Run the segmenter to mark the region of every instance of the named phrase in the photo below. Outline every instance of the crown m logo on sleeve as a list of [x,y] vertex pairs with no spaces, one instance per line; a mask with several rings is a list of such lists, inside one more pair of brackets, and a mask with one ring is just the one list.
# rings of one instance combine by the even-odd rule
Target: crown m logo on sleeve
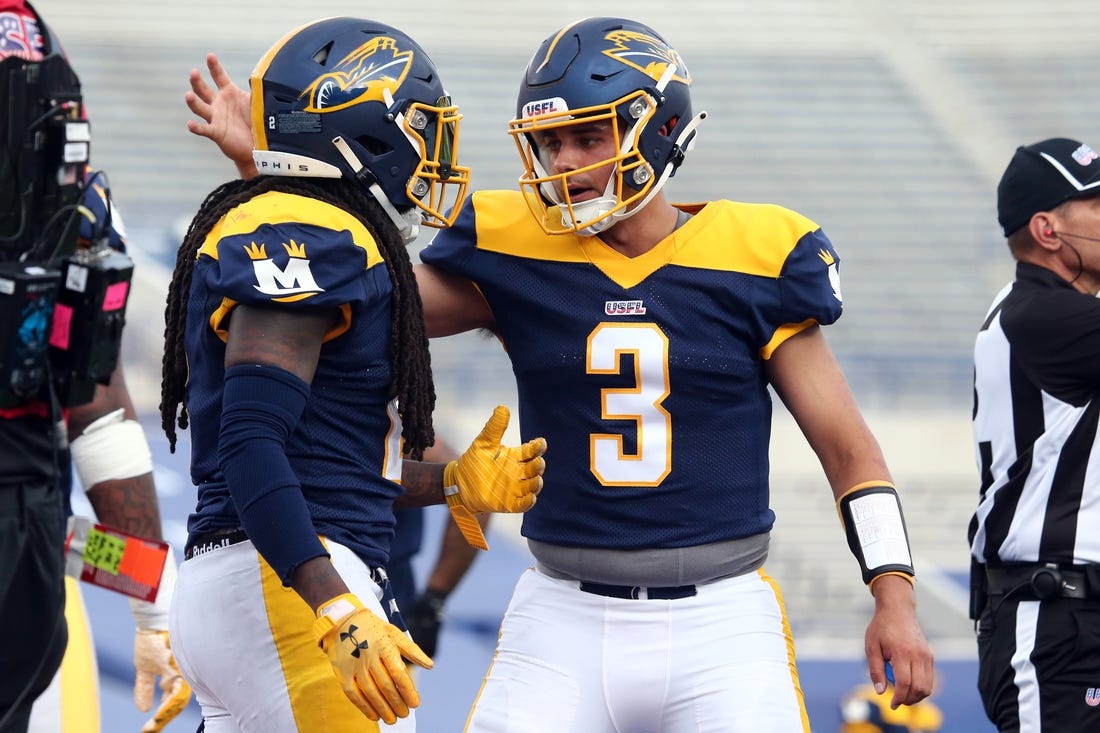
[[254,287],[261,293],[272,296],[272,300],[279,302],[288,302],[301,300],[325,291],[319,287],[310,268],[310,261],[306,254],[305,245],[292,240],[282,244],[288,255],[287,263],[282,267],[267,255],[263,244],[258,245],[254,243],[244,248],[252,262],[257,283]]

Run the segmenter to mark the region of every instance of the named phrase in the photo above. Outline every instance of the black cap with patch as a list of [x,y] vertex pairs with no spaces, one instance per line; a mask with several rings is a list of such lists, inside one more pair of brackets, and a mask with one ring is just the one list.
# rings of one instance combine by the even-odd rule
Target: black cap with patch
[[1018,148],[1005,171],[997,188],[998,219],[1006,237],[1027,224],[1035,213],[1049,211],[1069,199],[1100,195],[1100,155],[1089,146],[1078,141],[1066,138],[1054,138]]

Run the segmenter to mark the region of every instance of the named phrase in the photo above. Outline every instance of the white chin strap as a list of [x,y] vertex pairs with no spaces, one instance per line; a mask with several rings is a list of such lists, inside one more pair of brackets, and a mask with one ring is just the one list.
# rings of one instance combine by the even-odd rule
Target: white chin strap
[[[576,226],[577,222],[587,221],[599,218],[585,228],[576,230],[577,235],[586,237],[597,235],[605,230],[618,220],[627,216],[626,212],[618,212],[608,215],[612,208],[618,203],[615,197],[604,196],[575,204],[571,207],[566,204],[558,204],[563,224],[571,228]],[[575,218],[570,214],[576,214]]]
[[[662,171],[659,178],[650,189],[646,196],[631,207],[615,213],[605,221],[614,222],[628,218],[645,207],[648,203],[663,187],[676,168],[670,161]],[[694,131],[707,116],[707,112],[701,111],[690,120],[681,130],[675,141],[675,145],[681,147],[685,155],[693,149],[695,144]],[[610,222],[603,227],[610,226]]]
[[[414,206],[403,213],[396,209],[376,182],[370,182],[367,187],[373,198],[378,202],[397,229],[403,241],[406,245],[416,240],[419,235],[419,227],[422,220],[420,213]],[[357,175],[365,167],[341,136],[331,140],[334,146]]]

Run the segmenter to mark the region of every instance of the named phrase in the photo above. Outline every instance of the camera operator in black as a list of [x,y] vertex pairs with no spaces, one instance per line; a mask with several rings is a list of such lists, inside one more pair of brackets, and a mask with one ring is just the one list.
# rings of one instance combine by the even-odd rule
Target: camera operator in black
[[[5,384],[0,384],[0,626],[5,632],[3,665],[0,669],[0,731],[26,731],[33,700],[47,687],[62,661],[68,638],[64,615],[63,548],[68,478],[68,456],[60,404],[39,390],[21,397],[11,385],[25,369],[11,342],[27,343],[43,357],[52,295],[41,295],[35,303],[15,301],[14,309],[19,332],[16,339],[4,339]],[[4,121],[3,188],[0,197],[0,258],[5,266],[25,260],[33,246],[52,235],[43,232],[43,208],[59,208],[43,203],[42,180],[48,180],[29,153],[32,143],[20,144],[44,128],[25,130],[14,109],[26,104],[27,77],[40,79],[48,62],[57,70],[60,61],[46,28],[24,3],[1,2],[0,12],[4,30],[2,57],[5,110],[13,110]],[[71,233],[58,231],[52,236],[59,239]],[[27,356],[27,362],[38,372],[36,361]],[[29,390],[34,379],[19,382]],[[82,168],[69,174],[72,179],[84,172]]]
[[[160,540],[161,528],[149,449],[124,380],[118,354],[131,264],[124,254],[126,233],[113,209],[105,175],[87,172],[89,137],[79,82],[57,40],[34,9],[23,0],[0,0],[0,96],[5,104],[0,126],[0,351],[0,628],[4,633],[0,658],[0,733],[27,732],[33,704],[57,674],[69,637],[65,619],[64,543],[73,465],[99,521],[131,534]],[[167,614],[176,564],[170,556],[155,603],[130,600],[138,628],[135,640],[135,704],[144,711],[151,707],[155,677],[160,677],[164,700],[145,730],[158,731],[186,705],[191,693],[171,658],[167,637]],[[90,308],[80,299],[120,271],[125,276]],[[95,688],[94,668],[73,684]],[[64,299],[73,321],[57,316]],[[86,329],[89,312],[96,328]]]
[[1017,148],[997,188],[998,217],[1016,266],[1015,279],[997,294],[975,341],[973,434],[981,482],[980,502],[969,529],[972,562],[971,615],[978,623],[979,689],[987,715],[1002,733],[1024,731],[1091,732],[1100,730],[1100,360],[1100,192],[1100,154],[1075,139],[1056,138]]

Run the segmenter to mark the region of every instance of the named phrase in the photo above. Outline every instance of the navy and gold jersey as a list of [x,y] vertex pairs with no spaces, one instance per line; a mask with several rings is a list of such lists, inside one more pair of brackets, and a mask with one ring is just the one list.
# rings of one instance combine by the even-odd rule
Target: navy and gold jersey
[[394,524],[390,503],[399,494],[401,425],[391,398],[390,332],[392,283],[375,241],[357,218],[327,203],[292,194],[269,191],[230,211],[208,234],[195,262],[187,313],[186,346],[190,370],[186,402],[191,421],[193,481],[198,488],[197,509],[188,522],[192,535],[241,524],[217,460],[224,375],[225,338],[231,313],[238,304],[286,309],[332,309],[340,311],[340,321],[325,335],[307,406],[286,447],[286,454],[299,481],[317,532],[353,549],[367,563],[384,564]]
[[718,201],[684,208],[696,215],[651,250],[633,259],[622,255],[594,237],[543,234],[518,192],[478,192],[451,229],[441,231],[421,255],[423,261],[474,281],[489,303],[517,379],[522,439],[543,435],[548,443],[545,485],[536,505],[524,515],[523,534],[532,539],[561,545],[618,548],[661,548],[689,546],[743,537],[770,530],[774,520],[768,497],[768,449],[772,411],[763,363],[785,339],[814,323],[829,324],[841,315],[837,253],[816,223],[782,207]]

